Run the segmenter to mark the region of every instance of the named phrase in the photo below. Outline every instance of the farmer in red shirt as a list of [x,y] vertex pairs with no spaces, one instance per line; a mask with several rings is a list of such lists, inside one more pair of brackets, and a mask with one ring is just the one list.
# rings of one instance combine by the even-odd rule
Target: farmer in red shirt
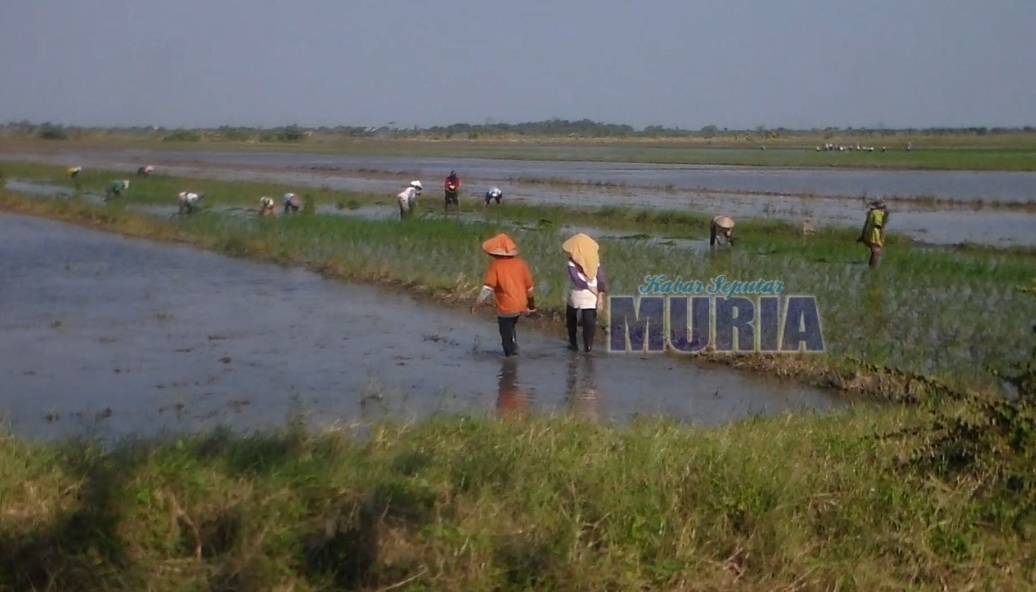
[[444,207],[444,213],[448,210],[448,206],[452,203],[459,209],[459,189],[461,184],[461,180],[453,170],[446,179],[444,183],[444,196],[445,200]]

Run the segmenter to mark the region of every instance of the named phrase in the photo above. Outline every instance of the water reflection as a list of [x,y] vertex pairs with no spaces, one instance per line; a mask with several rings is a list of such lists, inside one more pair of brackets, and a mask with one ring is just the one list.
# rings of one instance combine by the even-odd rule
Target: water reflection
[[600,421],[599,403],[599,394],[594,356],[572,355],[569,361],[566,392],[569,411],[578,417],[595,421]]
[[497,412],[501,418],[508,418],[524,416],[528,411],[529,402],[527,394],[517,384],[517,360],[511,356],[501,359],[502,366],[498,378],[498,385]]

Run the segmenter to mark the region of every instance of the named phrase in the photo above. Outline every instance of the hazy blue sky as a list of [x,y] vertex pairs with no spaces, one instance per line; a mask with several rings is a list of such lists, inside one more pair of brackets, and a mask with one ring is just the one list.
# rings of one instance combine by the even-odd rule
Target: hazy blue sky
[[0,0],[0,121],[24,119],[83,125],[379,125],[394,121],[403,126],[493,120],[511,122],[561,117],[643,125],[744,127],[1036,125],[1036,0],[510,0]]

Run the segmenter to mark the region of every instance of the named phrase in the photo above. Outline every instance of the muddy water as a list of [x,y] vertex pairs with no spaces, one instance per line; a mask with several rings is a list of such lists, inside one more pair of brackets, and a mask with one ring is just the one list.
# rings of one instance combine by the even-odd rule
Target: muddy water
[[762,382],[726,370],[704,370],[689,361],[667,357],[611,355],[604,351],[589,355],[568,353],[560,339],[519,330],[520,358],[502,360],[495,323],[489,316],[474,316],[432,306],[374,288],[327,281],[311,273],[232,260],[186,247],[153,244],[31,217],[0,215],[0,371],[0,402],[15,432],[37,438],[90,429],[109,435],[200,427],[220,421],[242,429],[281,423],[292,409],[304,408],[315,423],[362,422],[385,412],[416,418],[438,410],[481,409],[568,410],[618,422],[638,413],[670,415],[690,422],[715,423],[792,408],[835,409],[846,403],[833,395],[796,386]]
[[438,180],[453,168],[466,178],[488,182],[515,177],[554,178],[577,181],[623,183],[645,187],[705,188],[728,192],[767,192],[837,196],[882,195],[902,197],[936,196],[947,199],[972,200],[977,199],[1028,202],[1036,197],[1036,172],[889,171],[885,170],[816,169],[782,169],[771,167],[750,167],[523,161],[457,158],[347,156],[343,155],[302,153],[179,151],[165,150],[69,150],[56,156],[6,154],[1,157],[34,158],[63,164],[73,162],[87,166],[107,166],[121,163],[134,170],[142,163],[184,163],[197,162],[228,166],[256,165],[272,168],[299,168],[318,167],[348,170],[370,169],[416,173]]

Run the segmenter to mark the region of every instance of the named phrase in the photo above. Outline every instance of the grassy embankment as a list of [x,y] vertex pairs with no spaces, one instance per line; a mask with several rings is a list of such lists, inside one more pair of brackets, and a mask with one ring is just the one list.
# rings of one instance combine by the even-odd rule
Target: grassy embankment
[[[605,140],[583,139],[560,140],[555,138],[532,139],[524,138],[463,140],[438,138],[401,139],[353,139],[330,135],[313,137],[295,142],[261,143],[218,139],[187,142],[137,138],[115,134],[74,140],[56,141],[15,138],[3,140],[0,149],[8,152],[50,150],[65,150],[70,147],[131,149],[157,148],[172,150],[218,150],[291,151],[378,156],[409,156],[564,161],[795,167],[834,167],[908,169],[1036,171],[1036,133],[1017,133],[1004,135],[857,137],[846,135],[828,139],[804,137],[765,139],[742,137],[738,140],[722,139],[611,139]],[[816,152],[815,147],[829,141],[837,144],[875,146],[876,152]],[[913,142],[913,151],[905,151],[906,142]],[[888,152],[879,152],[884,142]]]
[[[708,254],[661,240],[600,239],[614,294],[633,293],[648,273],[707,279],[723,274],[733,279],[771,278],[783,281],[788,292],[816,295],[829,356],[708,356],[712,361],[800,379],[818,385],[860,391],[884,398],[901,396],[905,372],[934,376],[955,386],[991,390],[995,385],[983,368],[990,363],[999,363],[1016,353],[1025,339],[1030,307],[1016,288],[1036,275],[1031,249],[919,249],[893,235],[882,269],[872,274],[863,264],[865,254],[854,229],[822,228],[806,239],[795,226],[771,220],[743,220],[739,225],[742,241],[737,249]],[[541,307],[539,321],[555,330],[559,329],[564,282],[560,249],[562,223],[677,238],[707,237],[707,216],[666,212],[637,212],[620,208],[577,210],[545,206],[509,206],[488,211],[469,223],[431,217],[408,224],[346,216],[307,216],[270,220],[216,213],[215,208],[230,204],[254,209],[258,194],[280,195],[286,188],[260,183],[176,179],[160,176],[135,180],[128,197],[103,209],[83,204],[4,198],[5,208],[41,213],[147,237],[183,240],[236,255],[305,266],[334,277],[393,283],[446,301],[465,302],[477,291],[487,261],[477,245],[502,229],[514,235],[538,277]],[[120,210],[128,204],[170,204],[176,191],[188,186],[206,192],[210,211],[187,220],[163,221]],[[320,190],[309,193],[309,202],[340,204],[343,210],[377,202],[392,207],[383,196]],[[93,170],[76,182],[99,191],[110,176]],[[54,176],[55,168],[27,165]],[[891,375],[872,366],[895,368]]]
[[[915,409],[857,410],[823,417],[789,416],[695,431],[657,421],[612,429],[569,419],[532,418],[514,423],[444,416],[410,428],[386,424],[367,443],[340,434],[308,434],[296,428],[244,438],[221,433],[125,443],[107,452],[88,442],[37,444],[0,437],[0,587],[12,590],[385,590],[390,586],[403,590],[893,590],[916,589],[1029,590],[1034,585],[1033,448],[1031,408],[943,405],[934,417]],[[941,427],[961,408],[973,419],[962,426]]]
[[[531,418],[516,422],[442,417],[412,428],[385,424],[363,443],[337,433],[308,434],[292,423],[282,431],[244,438],[222,433],[123,443],[107,451],[88,441],[41,445],[0,436],[0,588],[15,590],[525,590],[679,589],[684,590],[890,590],[917,589],[1029,590],[1036,584],[1034,437],[1032,403],[992,403],[979,398],[954,398],[932,389],[914,405],[859,408],[826,416],[790,415],[695,431],[656,420],[613,429],[564,418]],[[452,255],[479,269],[485,262],[473,252],[479,239],[502,226],[495,222],[483,227],[430,220],[405,225],[313,216],[258,222],[208,214],[173,224],[114,207],[102,208],[76,201],[31,199],[0,191],[0,209],[38,214],[157,240],[181,240],[235,254],[288,262],[311,261],[337,272],[407,279],[378,268],[404,248],[428,253],[424,271],[404,265],[406,276],[447,287]],[[1011,256],[920,253],[919,282],[906,287],[923,296],[949,274],[992,276],[1003,291],[1010,282]],[[733,272],[761,257],[778,266],[784,260],[755,243],[747,254],[707,258]],[[554,266],[558,241],[530,233],[519,238],[532,257]],[[605,243],[605,260],[620,276],[623,253],[645,249]],[[833,240],[819,239],[815,254],[848,257]],[[766,238],[771,249],[793,239],[790,232]],[[254,201],[255,189],[237,183],[242,200]],[[133,199],[146,199],[146,183],[139,183]]]

